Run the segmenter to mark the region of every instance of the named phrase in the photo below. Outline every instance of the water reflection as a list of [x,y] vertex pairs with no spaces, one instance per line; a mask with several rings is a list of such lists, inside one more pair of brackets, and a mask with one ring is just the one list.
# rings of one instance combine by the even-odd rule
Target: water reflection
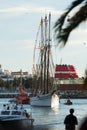
[[59,107],[54,107],[52,108],[51,108],[54,112],[56,114],[60,113],[59,112]]
[[58,130],[58,126],[56,125],[50,124],[52,125],[36,125],[30,128],[29,127],[25,129],[20,128],[16,129],[18,128],[15,129],[14,127],[9,127],[11,126],[7,127],[4,127],[4,128],[0,126],[0,130]]
[[[60,99],[60,103],[58,108],[52,107],[54,108],[46,107],[31,107],[30,105],[26,105],[24,106],[29,112],[31,109],[32,108],[32,117],[35,119],[34,126],[33,128],[29,128],[25,130],[63,130],[65,129],[64,122],[63,124],[65,116],[67,115],[70,108],[73,107],[75,110],[75,114],[78,118],[79,122],[79,125],[85,115],[87,115],[87,99],[72,99],[73,105],[69,106],[68,105],[64,105],[65,99]],[[5,103],[5,99],[2,100],[1,98],[0,101],[2,102],[4,101]],[[11,128],[11,130],[18,130],[14,128],[15,129]],[[0,104],[0,110],[1,108],[1,102]],[[2,129],[1,128],[0,126],[0,129],[1,130],[4,130]],[[6,130],[10,130],[8,129],[6,128]]]

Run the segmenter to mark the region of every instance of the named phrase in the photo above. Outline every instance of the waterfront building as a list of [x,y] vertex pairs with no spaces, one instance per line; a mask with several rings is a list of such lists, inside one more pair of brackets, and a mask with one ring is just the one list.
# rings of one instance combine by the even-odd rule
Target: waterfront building
[[12,78],[10,71],[9,73],[9,70],[4,70],[4,72],[0,63],[0,79],[2,79],[4,81],[12,81],[13,80],[13,76]]
[[78,73],[77,75],[76,70],[74,66],[72,65],[68,65],[64,64],[66,65],[56,65],[55,70],[55,74],[54,75],[55,79],[54,82],[54,86],[56,86],[56,87],[60,92],[61,94],[62,92],[63,96],[71,95],[70,96],[73,94],[78,95],[78,93],[81,93],[84,88],[83,87],[83,83],[84,79],[83,78],[79,78]]

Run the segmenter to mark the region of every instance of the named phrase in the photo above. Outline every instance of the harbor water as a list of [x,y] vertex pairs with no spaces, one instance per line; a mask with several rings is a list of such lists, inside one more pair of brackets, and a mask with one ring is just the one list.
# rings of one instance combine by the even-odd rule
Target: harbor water
[[[60,99],[60,103],[58,108],[53,109],[49,107],[32,107],[29,105],[24,105],[24,106],[27,110],[28,111],[32,113],[32,117],[34,118],[34,127],[31,129],[36,130],[63,130],[65,129],[64,122],[63,124],[65,116],[68,114],[69,114],[69,110],[70,108],[74,108],[75,110],[74,114],[77,116],[78,120],[78,123],[77,130],[82,121],[85,116],[87,116],[87,99],[72,99],[70,100],[74,103],[71,105],[65,105],[64,102],[65,104],[65,99]],[[7,99],[1,98],[0,101],[0,109],[2,108],[2,104],[5,103],[7,103],[9,99],[5,98]],[[13,128],[11,129],[13,130]]]

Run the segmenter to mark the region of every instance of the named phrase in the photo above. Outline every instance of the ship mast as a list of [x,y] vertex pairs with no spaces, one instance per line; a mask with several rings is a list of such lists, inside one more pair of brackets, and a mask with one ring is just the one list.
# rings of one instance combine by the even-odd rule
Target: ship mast
[[47,55],[48,53],[47,62],[47,94],[49,90],[48,85],[49,87],[49,60],[50,56],[49,58],[50,52],[50,26],[51,14],[49,14],[49,24],[48,37],[48,44],[47,48],[48,46]]
[[41,44],[40,48],[41,54],[41,75],[40,73],[41,77],[40,75],[41,80],[40,84],[41,88],[40,86],[42,92],[43,86],[43,58],[44,46],[44,42],[43,29],[43,19],[41,17]]
[[49,89],[49,69],[50,55],[49,57],[50,53],[50,26],[51,14],[49,14],[49,18],[48,20],[46,15],[45,18],[45,35],[44,48],[44,93],[48,93]]
[[47,16],[45,16],[45,37],[44,50],[44,95],[46,93],[47,81],[47,65],[46,67],[47,63]]
[[[39,65],[36,67],[36,71],[34,71],[39,73],[37,73],[37,77],[38,83],[39,83],[37,88],[42,92],[44,93],[42,94],[45,94],[49,92],[49,82],[50,78],[49,80],[50,72],[50,40],[51,42],[50,35],[50,27],[51,19],[51,15],[50,13],[48,18],[46,15],[44,19],[42,18],[41,17],[40,27],[40,42],[37,44],[39,44],[37,48],[35,43],[35,50],[37,49],[41,50],[38,52],[40,52],[39,55],[40,57],[37,65]],[[35,51],[34,52],[34,61],[35,59]],[[37,37],[38,35],[39,33],[37,33]],[[37,60],[37,57],[36,58]]]

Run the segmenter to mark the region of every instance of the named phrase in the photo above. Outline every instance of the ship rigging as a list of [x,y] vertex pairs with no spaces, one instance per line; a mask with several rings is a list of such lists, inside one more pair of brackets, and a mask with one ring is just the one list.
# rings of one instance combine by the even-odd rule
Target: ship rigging
[[[55,67],[54,67],[52,55],[51,50],[51,40],[50,31],[51,33],[50,29],[51,19],[51,14],[49,14],[49,17],[45,16],[44,20],[42,17],[41,20],[40,25],[38,29],[37,36],[35,42],[34,52],[33,61],[34,62],[33,67],[33,73],[35,77],[36,75],[37,82],[36,95],[39,95],[35,97],[32,97],[30,100],[30,104],[34,106],[53,106],[53,100],[55,103],[54,99],[55,100],[57,101],[57,105],[59,105],[59,97],[54,95],[56,95],[56,91],[55,93],[53,85],[54,75],[54,71]],[[40,36],[40,41],[38,42],[37,43],[38,39],[39,36]],[[39,31],[40,31],[40,35],[39,35]],[[57,99],[54,98],[57,97]],[[35,62],[36,61],[38,62]]]

